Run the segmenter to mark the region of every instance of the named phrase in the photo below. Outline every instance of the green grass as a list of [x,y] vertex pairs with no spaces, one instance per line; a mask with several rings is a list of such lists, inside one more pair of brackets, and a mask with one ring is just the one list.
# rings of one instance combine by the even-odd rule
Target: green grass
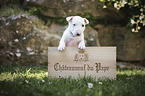
[[[47,72],[47,65],[29,65],[25,66],[21,65],[10,65],[5,64],[1,65],[0,66],[0,96],[144,96],[145,92],[145,70],[139,69],[123,69],[117,68],[117,78],[116,80],[112,80],[108,79],[104,80],[100,79],[96,81],[92,78],[91,77],[75,79],[67,78],[69,79],[63,78],[57,78],[51,79],[47,77],[48,73]],[[92,88],[88,88],[88,83],[92,83],[93,87]]]

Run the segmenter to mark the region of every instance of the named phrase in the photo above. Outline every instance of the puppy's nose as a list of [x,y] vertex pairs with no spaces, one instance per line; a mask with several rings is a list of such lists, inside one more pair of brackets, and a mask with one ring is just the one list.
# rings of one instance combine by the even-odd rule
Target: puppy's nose
[[78,36],[80,36],[80,33],[75,34]]

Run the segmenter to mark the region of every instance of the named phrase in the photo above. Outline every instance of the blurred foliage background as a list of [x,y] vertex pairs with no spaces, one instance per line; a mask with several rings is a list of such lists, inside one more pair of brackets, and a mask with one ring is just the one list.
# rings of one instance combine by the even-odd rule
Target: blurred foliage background
[[[100,0],[103,4],[104,2],[104,4],[103,8],[107,8],[108,5],[110,5],[117,9],[119,11],[126,11],[128,10],[129,12],[128,14],[130,21],[128,24],[131,28],[132,27],[131,31],[134,32],[139,32],[139,30],[145,26],[145,18],[144,20],[145,14],[144,16],[145,12],[144,14],[145,5],[145,1],[143,0]],[[126,9],[127,9],[127,10],[123,10]]]
[[68,16],[77,15],[87,18],[91,23],[86,27],[85,34],[86,46],[117,46],[117,60],[123,62],[129,62],[137,64],[145,65],[145,16],[144,17],[145,11],[145,0],[0,0],[0,64],[4,63],[17,64],[21,63],[22,64],[30,64],[43,63],[47,63],[47,50],[48,46],[53,46],[57,47],[60,39],[63,32],[67,26],[67,21],[64,19]]

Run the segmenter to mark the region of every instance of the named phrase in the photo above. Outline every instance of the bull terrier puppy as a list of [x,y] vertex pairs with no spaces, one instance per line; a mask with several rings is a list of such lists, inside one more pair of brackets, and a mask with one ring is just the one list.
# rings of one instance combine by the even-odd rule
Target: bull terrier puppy
[[85,49],[84,35],[85,25],[90,23],[89,22],[86,18],[83,18],[79,16],[69,16],[71,17],[67,17],[66,20],[67,20],[69,25],[68,26],[66,30],[64,32],[60,41],[58,48],[59,51],[63,51],[64,50],[66,46],[71,47],[78,46],[79,49]]

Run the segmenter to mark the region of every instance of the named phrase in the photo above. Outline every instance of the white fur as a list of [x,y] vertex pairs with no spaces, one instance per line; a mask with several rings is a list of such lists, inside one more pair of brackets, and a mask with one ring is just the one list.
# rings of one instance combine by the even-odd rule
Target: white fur
[[85,18],[83,18],[79,16],[69,16],[71,17],[67,17],[66,20],[67,20],[69,24],[67,28],[64,32],[61,39],[59,44],[58,49],[60,51],[64,50],[66,46],[77,46],[78,44],[78,48],[81,49],[85,49],[84,35],[85,25],[89,23],[89,21]]

